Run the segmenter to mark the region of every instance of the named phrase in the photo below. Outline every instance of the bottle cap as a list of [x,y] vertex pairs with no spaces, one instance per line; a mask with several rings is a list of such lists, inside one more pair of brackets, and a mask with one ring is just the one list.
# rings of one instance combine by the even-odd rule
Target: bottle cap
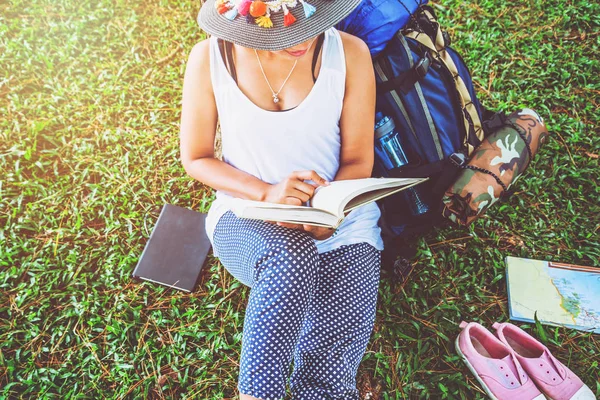
[[375,137],[378,139],[395,129],[395,125],[393,120],[391,118],[381,115],[385,122],[384,122],[380,125],[382,121],[382,119],[378,119],[378,122],[376,126],[375,133]]
[[375,116],[375,129],[376,129],[383,125],[383,124],[388,118],[385,117],[382,112],[377,112]]

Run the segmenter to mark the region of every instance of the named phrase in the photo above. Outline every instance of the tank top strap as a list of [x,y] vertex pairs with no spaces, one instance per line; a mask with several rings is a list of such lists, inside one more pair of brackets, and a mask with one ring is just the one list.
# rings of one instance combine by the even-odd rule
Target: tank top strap
[[340,72],[345,76],[346,72],[346,63],[342,40],[339,32],[336,28],[332,27],[325,32],[325,42],[323,46],[323,55],[322,59],[323,67]]
[[213,36],[209,38],[210,42],[210,69],[211,77],[213,88],[214,94],[219,93],[219,88],[230,84],[233,80],[222,59],[217,37]]

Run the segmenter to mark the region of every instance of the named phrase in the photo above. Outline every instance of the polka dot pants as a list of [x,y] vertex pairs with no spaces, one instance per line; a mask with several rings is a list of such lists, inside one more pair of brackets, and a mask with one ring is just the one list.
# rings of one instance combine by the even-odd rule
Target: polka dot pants
[[238,218],[229,210],[221,218],[215,228],[214,239],[215,252],[226,269],[236,278],[251,288],[244,320],[241,358],[238,388],[241,393],[265,400],[283,399],[293,356],[294,366],[289,382],[293,398],[301,400],[346,399],[359,399],[356,387],[356,374],[374,325],[381,259],[381,252],[366,242],[343,246],[325,253],[318,253],[314,240],[306,233],[263,221]]

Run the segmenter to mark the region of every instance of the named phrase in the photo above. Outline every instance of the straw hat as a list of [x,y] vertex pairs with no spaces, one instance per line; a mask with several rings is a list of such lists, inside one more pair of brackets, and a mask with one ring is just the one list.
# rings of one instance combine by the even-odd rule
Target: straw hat
[[202,7],[198,16],[198,23],[204,31],[221,39],[232,42],[241,46],[261,50],[275,51],[289,48],[306,41],[332,27],[348,15],[363,0],[272,0],[268,1],[256,0],[207,0]]

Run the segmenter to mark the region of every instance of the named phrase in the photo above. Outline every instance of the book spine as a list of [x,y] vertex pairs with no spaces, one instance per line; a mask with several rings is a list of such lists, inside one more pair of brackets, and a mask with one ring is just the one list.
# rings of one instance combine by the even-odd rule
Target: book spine
[[140,261],[143,259],[144,255],[149,247],[153,237],[155,230],[156,227],[163,216],[166,212],[168,206],[169,205],[165,204],[162,209],[147,242],[142,253],[138,259],[138,262],[132,273],[132,277],[137,278],[138,278],[137,273],[138,269],[140,265]]

